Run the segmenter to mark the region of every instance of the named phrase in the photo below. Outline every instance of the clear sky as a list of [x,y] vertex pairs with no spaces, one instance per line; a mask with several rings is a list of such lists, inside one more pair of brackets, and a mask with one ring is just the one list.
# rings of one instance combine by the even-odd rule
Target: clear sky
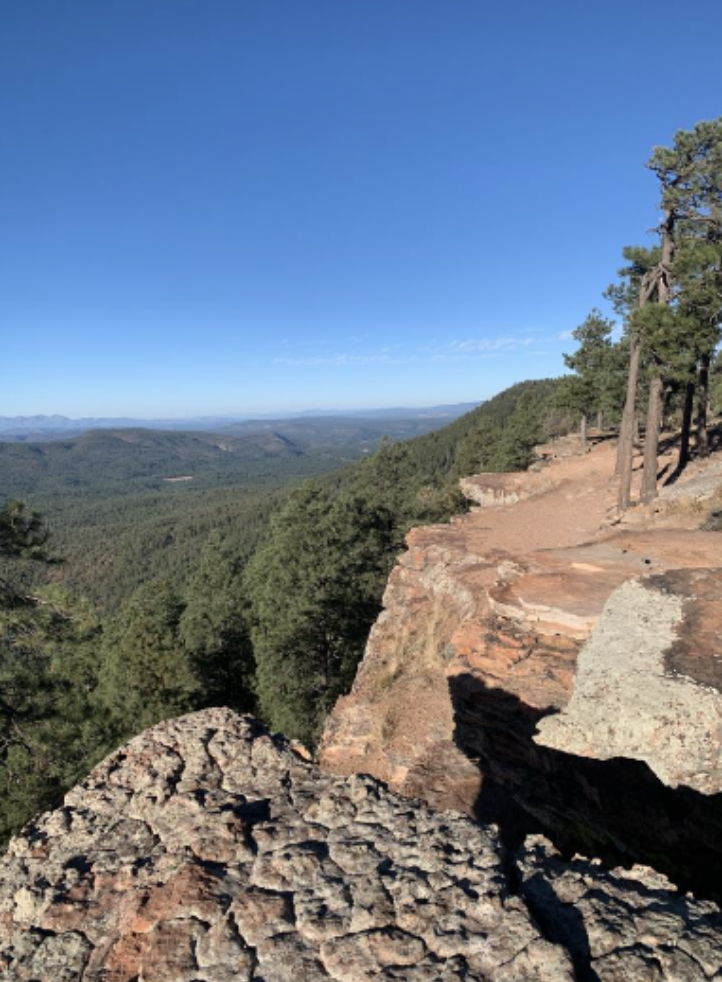
[[155,416],[442,403],[483,399],[516,380],[560,373],[567,335],[601,299],[619,264],[622,245],[647,242],[657,216],[655,179],[643,166],[654,144],[669,144],[676,130],[722,114],[722,2],[718,0],[290,0],[4,0],[0,4],[0,415],[43,413]]

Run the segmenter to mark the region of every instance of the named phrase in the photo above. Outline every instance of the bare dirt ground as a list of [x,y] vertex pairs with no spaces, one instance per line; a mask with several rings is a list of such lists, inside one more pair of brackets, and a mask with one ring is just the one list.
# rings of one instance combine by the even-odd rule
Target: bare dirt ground
[[[649,506],[634,505],[625,516],[618,516],[616,505],[617,483],[613,476],[617,446],[614,439],[604,438],[591,441],[588,453],[581,455],[577,449],[577,438],[570,436],[539,449],[547,462],[539,472],[539,492],[512,505],[500,504],[480,508],[464,519],[465,532],[483,538],[485,550],[498,549],[517,554],[548,548],[564,548],[606,536],[611,527],[647,528],[673,525],[683,528],[696,528],[700,521],[705,507],[698,502],[708,499],[722,484],[722,454],[713,455],[705,460],[691,462],[676,482],[665,484],[675,467],[677,450],[670,436],[662,442],[664,449],[659,458],[660,498]],[[641,480],[642,455],[636,452],[634,466],[633,498],[636,498]],[[533,479],[532,474],[525,474],[524,479]],[[517,480],[521,475],[508,475]]]
[[[616,492],[612,479],[616,449],[609,440],[592,447],[586,455],[553,457],[540,474],[545,480],[537,494],[510,505],[503,504],[481,508],[463,521],[467,533],[482,533],[486,550],[499,549],[515,554],[546,548],[558,548],[576,544],[594,537],[614,517]],[[562,447],[571,450],[573,445],[568,441]]]

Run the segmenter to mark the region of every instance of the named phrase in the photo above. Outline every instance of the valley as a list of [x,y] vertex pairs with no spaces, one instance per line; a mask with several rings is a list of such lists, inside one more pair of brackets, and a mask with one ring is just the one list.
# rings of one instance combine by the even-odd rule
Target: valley
[[240,556],[250,557],[272,513],[280,507],[291,489],[306,480],[328,473],[373,453],[382,439],[403,440],[437,430],[467,407],[434,407],[398,417],[384,415],[306,417],[276,420],[248,420],[227,425],[219,432],[132,428],[91,430],[70,438],[57,428],[52,442],[0,442],[0,493],[7,498],[20,498],[42,512],[63,566],[49,569],[47,579],[91,600],[101,611],[114,610],[142,583],[161,576],[183,589],[194,570],[207,537],[215,529]]

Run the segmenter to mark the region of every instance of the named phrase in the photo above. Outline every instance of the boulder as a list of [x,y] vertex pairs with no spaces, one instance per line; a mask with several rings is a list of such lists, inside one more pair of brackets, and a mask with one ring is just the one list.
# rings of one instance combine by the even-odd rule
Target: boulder
[[700,981],[722,974],[722,914],[714,904],[681,897],[650,870],[616,876],[587,861],[564,862],[545,839],[530,840],[515,863],[501,847],[496,830],[394,795],[371,777],[334,778],[301,758],[285,741],[270,737],[253,719],[222,710],[208,710],[155,726],[112,755],[66,796],[63,806],[31,823],[11,844],[0,865],[0,972],[11,982],[134,982],[374,982],[381,979],[412,982],[572,982],[577,978]]

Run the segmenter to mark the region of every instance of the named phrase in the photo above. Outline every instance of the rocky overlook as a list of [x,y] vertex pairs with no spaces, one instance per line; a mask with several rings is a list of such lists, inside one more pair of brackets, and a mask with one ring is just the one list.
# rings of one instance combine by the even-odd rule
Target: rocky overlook
[[562,982],[566,980],[699,982],[722,977],[722,915],[714,904],[678,894],[663,877],[644,869],[606,871],[597,863],[578,858],[566,863],[543,837],[529,838],[513,856],[502,849],[495,830],[396,796],[370,776],[332,777],[300,757],[289,745],[266,734],[253,719],[222,710],[209,710],[157,725],[111,756],[66,797],[63,807],[34,821],[12,842],[0,868],[0,975],[14,982],[240,982],[368,982],[383,979],[411,982]]
[[480,818],[502,821],[518,839],[522,831],[543,830],[563,849],[630,865],[638,860],[665,872],[677,883],[720,899],[722,862],[722,542],[719,532],[698,530],[704,515],[719,503],[720,464],[713,460],[669,488],[653,507],[633,509],[623,523],[614,519],[613,448],[603,443],[586,456],[567,456],[527,474],[478,476],[465,482],[466,492],[479,506],[450,525],[415,529],[389,581],[382,614],[374,628],[352,692],[340,700],[328,721],[321,747],[321,765],[335,773],[370,772],[405,794],[419,795],[438,807],[457,807]]

